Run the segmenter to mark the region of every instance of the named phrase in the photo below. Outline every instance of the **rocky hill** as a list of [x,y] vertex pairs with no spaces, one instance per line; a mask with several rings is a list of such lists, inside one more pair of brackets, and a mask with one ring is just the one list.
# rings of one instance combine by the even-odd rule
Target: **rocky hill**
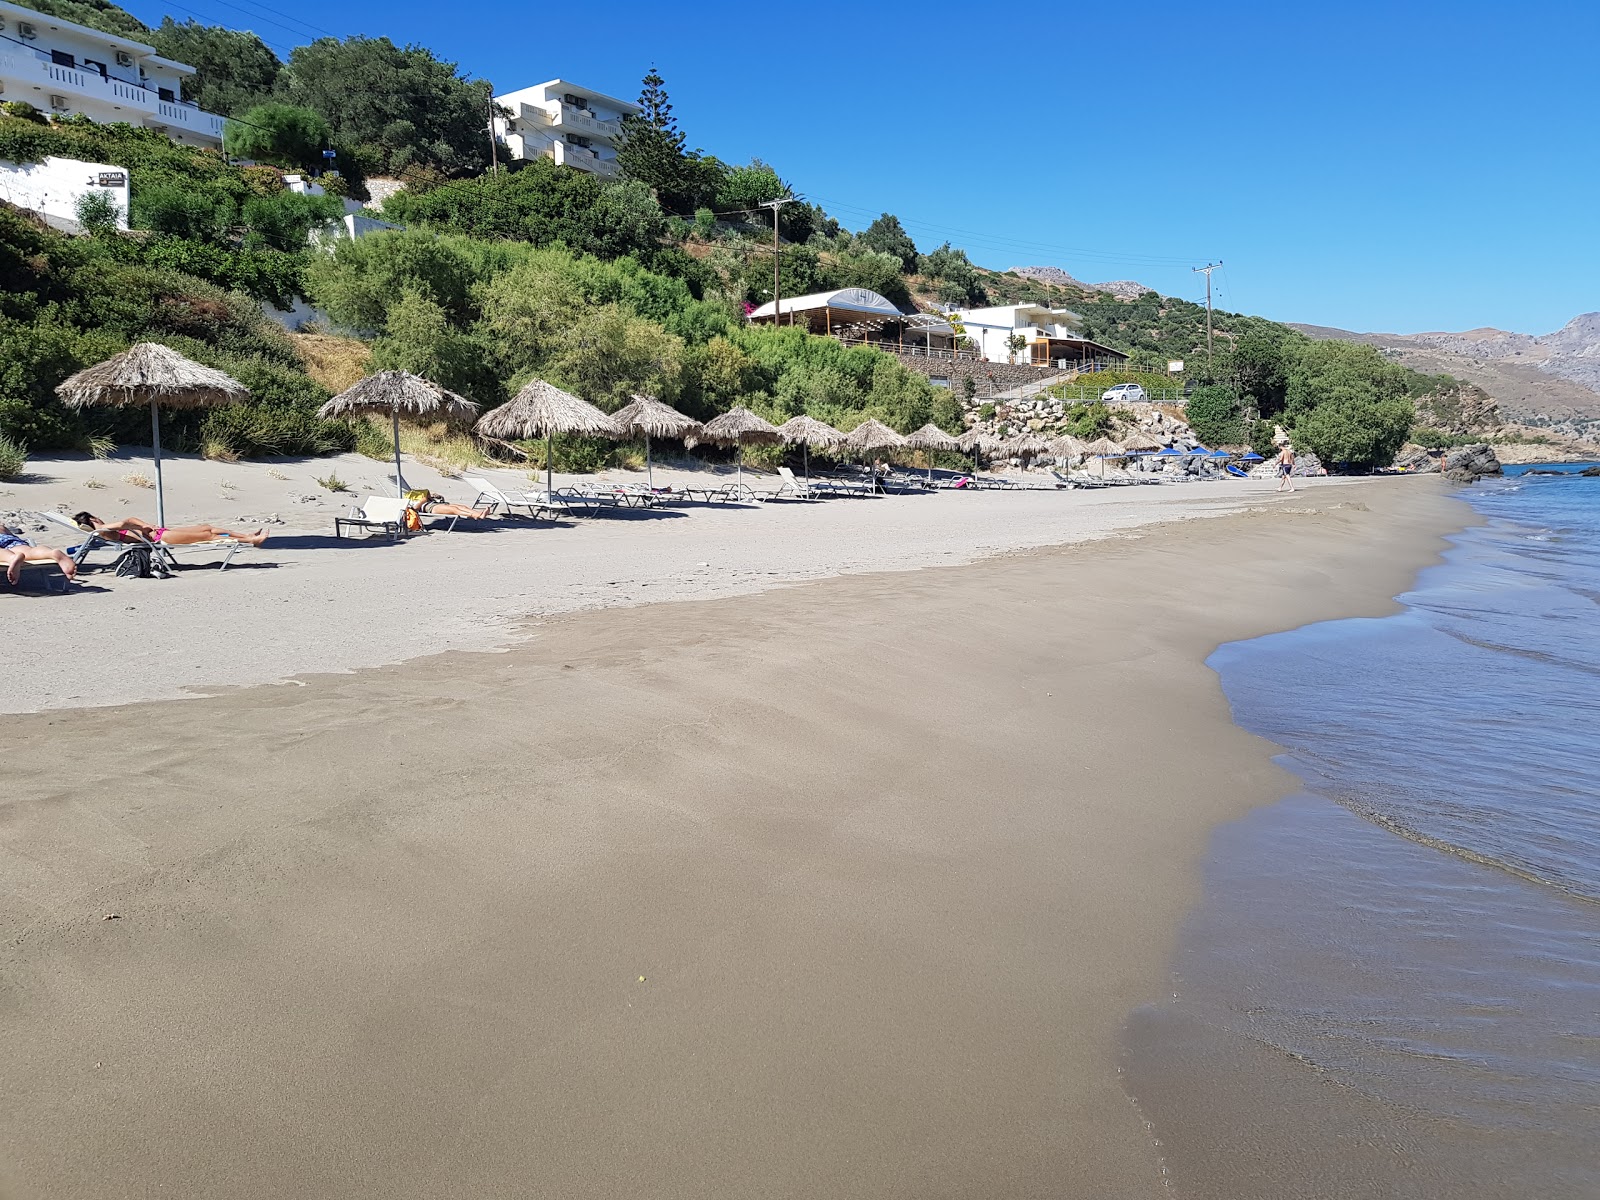
[[1321,339],[1353,340],[1373,345],[1404,365],[1430,373],[1447,373],[1477,384],[1497,400],[1504,413],[1516,420],[1578,432],[1600,431],[1600,312],[1579,315],[1555,333],[1539,336],[1488,328],[1459,332],[1431,332],[1415,334],[1359,333],[1335,328],[1302,324],[1293,326],[1309,336]]
[[1066,271],[1056,267],[1047,266],[1011,267],[1011,273],[1057,287],[1079,289],[1084,291],[1108,293],[1120,299],[1134,299],[1146,292],[1154,290],[1137,282],[1124,280],[1095,283],[1087,283],[1079,280]]

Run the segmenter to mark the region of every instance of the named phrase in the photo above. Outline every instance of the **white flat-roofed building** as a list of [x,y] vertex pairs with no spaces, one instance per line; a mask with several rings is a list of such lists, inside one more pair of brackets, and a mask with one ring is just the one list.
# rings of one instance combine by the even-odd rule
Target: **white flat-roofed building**
[[0,101],[23,101],[44,112],[62,115],[81,114],[99,123],[124,122],[163,131],[176,141],[220,149],[224,119],[181,100],[182,80],[196,72],[193,67],[160,57],[153,47],[130,39],[99,31],[0,0]]
[[510,111],[510,117],[496,117],[495,130],[515,159],[531,159],[543,156],[584,171],[609,178],[617,175],[616,152],[623,116],[641,113],[636,105],[558,78],[496,97],[495,103]]
[[[1071,311],[1035,304],[1010,305],[956,310],[952,315],[960,322],[967,337],[985,361],[1002,363],[1019,362],[1035,365],[1068,367],[1095,360],[1121,360],[1127,357],[1121,352],[1088,339],[1081,333],[1081,319]],[[1012,351],[1010,338],[1019,335],[1022,339],[1022,350]]]

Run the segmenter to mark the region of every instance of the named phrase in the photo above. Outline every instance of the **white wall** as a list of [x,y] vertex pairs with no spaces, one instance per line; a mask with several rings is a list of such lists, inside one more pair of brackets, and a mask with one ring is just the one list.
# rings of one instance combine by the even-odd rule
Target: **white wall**
[[[55,157],[47,157],[36,163],[14,163],[0,159],[0,199],[39,213],[56,226],[77,230],[77,202],[82,195],[97,193],[109,196],[118,211],[117,228],[128,230],[128,190],[126,169],[116,166]],[[102,185],[99,181],[102,175],[122,178],[121,185]]]

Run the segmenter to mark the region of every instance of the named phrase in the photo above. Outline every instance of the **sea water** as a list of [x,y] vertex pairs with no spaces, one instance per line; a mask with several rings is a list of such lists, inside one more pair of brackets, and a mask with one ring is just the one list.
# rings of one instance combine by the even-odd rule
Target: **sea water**
[[1531,476],[1522,470],[1463,493],[1485,522],[1454,537],[1444,564],[1425,571],[1394,617],[1327,622],[1219,649],[1211,659],[1240,724],[1277,742],[1306,792],[1219,830],[1207,862],[1205,898],[1183,932],[1170,1000],[1134,1014],[1125,1066],[1130,1091],[1147,1118],[1166,1179],[1178,1195],[1198,1197],[1600,1197],[1600,478]]

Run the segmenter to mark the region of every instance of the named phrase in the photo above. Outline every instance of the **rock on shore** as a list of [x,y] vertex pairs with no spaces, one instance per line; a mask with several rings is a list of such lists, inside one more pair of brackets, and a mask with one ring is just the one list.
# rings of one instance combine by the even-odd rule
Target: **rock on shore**
[[1486,444],[1476,444],[1455,449],[1449,452],[1444,459],[1443,472],[1446,478],[1459,483],[1473,483],[1479,478],[1502,475],[1502,466],[1492,447]]

